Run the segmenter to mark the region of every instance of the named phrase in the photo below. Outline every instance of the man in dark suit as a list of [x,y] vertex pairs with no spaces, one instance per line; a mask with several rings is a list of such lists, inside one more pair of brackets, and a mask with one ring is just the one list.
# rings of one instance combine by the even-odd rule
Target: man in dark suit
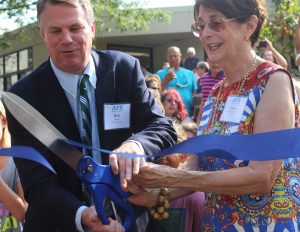
[[[40,33],[47,48],[50,58],[30,74],[15,84],[10,90],[28,102],[42,114],[61,132],[69,139],[79,141],[83,139],[83,124],[78,101],[78,84],[85,73],[89,78],[86,87],[91,116],[91,140],[93,146],[101,146],[102,148],[122,152],[153,154],[164,148],[174,145],[176,141],[176,135],[170,121],[163,116],[153,97],[147,90],[139,63],[135,58],[119,52],[107,51],[91,51],[92,43],[95,33],[95,26],[92,7],[89,0],[39,0],[37,5]],[[32,146],[42,153],[53,166],[57,173],[56,175],[37,163],[21,159],[15,159],[29,206],[26,216],[24,232],[60,232],[83,231],[83,227],[95,231],[122,231],[123,229],[117,221],[110,219],[110,225],[103,225],[96,215],[95,207],[83,203],[82,183],[71,168],[52,153],[28,132],[8,113],[8,118],[13,144]],[[132,174],[137,174],[144,161],[142,158],[128,159],[106,154],[94,154],[96,159],[104,164],[110,163],[115,174],[120,174],[122,187],[126,188],[127,180],[131,179]],[[116,114],[112,114],[112,108],[121,106],[124,110]]]

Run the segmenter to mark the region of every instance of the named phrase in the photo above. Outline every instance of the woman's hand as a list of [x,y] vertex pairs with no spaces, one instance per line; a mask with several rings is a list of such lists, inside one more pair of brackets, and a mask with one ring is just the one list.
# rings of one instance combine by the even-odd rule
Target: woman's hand
[[126,190],[134,194],[127,199],[130,203],[141,206],[148,207],[152,207],[158,204],[158,198],[160,190],[161,189],[150,189],[146,190],[141,187],[140,187],[133,182],[132,181],[128,182],[128,186]]
[[164,165],[159,165],[150,163],[146,163],[148,164],[140,168],[140,170],[139,174],[133,177],[133,181],[140,186],[142,186],[148,188],[172,187],[172,183],[175,183],[177,178],[175,177],[179,176],[178,170]]

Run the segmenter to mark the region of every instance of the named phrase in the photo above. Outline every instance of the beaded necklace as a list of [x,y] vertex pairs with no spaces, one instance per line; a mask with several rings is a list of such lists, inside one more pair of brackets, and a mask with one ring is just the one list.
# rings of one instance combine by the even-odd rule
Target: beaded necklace
[[[213,125],[216,119],[217,112],[222,102],[220,98],[224,84],[226,80],[226,77],[225,77],[220,85],[220,86],[216,99],[216,101],[213,107],[213,111],[212,116],[209,122],[208,128],[204,130],[207,132],[210,131],[212,134],[213,126]],[[243,89],[246,81],[251,72],[254,70],[256,63],[256,54],[251,65],[245,74],[240,83],[239,87],[237,91],[236,96],[240,96]]]

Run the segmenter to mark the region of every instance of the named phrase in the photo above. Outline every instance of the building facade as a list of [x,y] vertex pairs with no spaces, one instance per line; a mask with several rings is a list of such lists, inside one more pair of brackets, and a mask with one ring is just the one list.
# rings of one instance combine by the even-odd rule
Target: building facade
[[[186,51],[188,47],[195,47],[197,55],[204,60],[204,51],[198,38],[194,37],[190,30],[191,25],[194,21],[193,12],[193,6],[185,6],[181,7],[177,7],[163,8],[171,13],[172,21],[170,24],[164,23],[152,22],[148,31],[131,31],[121,32],[111,25],[112,30],[109,32],[101,32],[96,30],[96,37],[94,43],[95,49],[105,50],[109,49],[122,51],[134,56],[140,60],[142,66],[146,67],[150,72],[154,73],[161,68],[166,59],[166,49],[171,46],[176,46],[180,48],[184,59],[186,56]],[[39,33],[37,24],[35,27],[27,27],[26,32],[28,39],[24,40],[13,41],[10,47],[4,51],[0,50],[0,90],[6,90],[19,79],[40,65],[48,56],[47,52]]]
[[[143,66],[147,68],[151,72],[157,72],[165,61],[167,48],[174,45],[179,47],[182,51],[184,58],[187,48],[191,46],[195,47],[198,56],[204,57],[204,53],[199,41],[190,31],[190,27],[193,22],[193,6],[183,6],[185,7],[164,8],[172,14],[172,22],[169,24],[155,22],[151,23],[149,30],[136,32],[132,31],[121,32],[112,26],[111,32],[101,32],[97,31],[94,43],[95,49],[106,50],[106,49],[119,50],[125,52],[138,58]],[[12,42],[10,47],[4,51],[0,51],[0,90],[6,90],[19,79],[34,69],[47,59],[48,55],[45,47],[39,35],[38,27],[29,27],[26,33],[29,39]]]

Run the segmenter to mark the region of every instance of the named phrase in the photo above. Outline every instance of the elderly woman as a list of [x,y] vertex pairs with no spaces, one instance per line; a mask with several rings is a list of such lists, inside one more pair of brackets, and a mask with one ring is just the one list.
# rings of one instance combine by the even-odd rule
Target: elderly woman
[[[296,126],[298,112],[295,106],[294,93],[290,74],[280,66],[257,57],[253,47],[258,37],[266,15],[265,1],[261,0],[196,0],[195,9],[195,22],[192,26],[193,34],[198,37],[205,49],[209,59],[218,64],[223,68],[226,78],[213,88],[204,106],[203,115],[198,130],[200,134],[214,134],[231,135],[248,134],[292,128]],[[134,183],[144,187],[151,188],[165,187],[172,188],[169,193],[153,191],[147,192],[137,188],[130,190],[135,194],[129,200],[142,205],[151,206],[159,204],[158,195],[168,195],[172,199],[192,191],[202,191],[206,193],[206,199],[201,231],[300,231],[299,213],[300,199],[299,159],[293,159],[269,161],[253,161],[231,160],[209,157],[200,157],[194,156],[198,161],[198,171],[190,171],[178,170],[167,167],[150,164],[143,167],[139,175],[134,178]],[[251,159],[251,150],[248,157]]]

